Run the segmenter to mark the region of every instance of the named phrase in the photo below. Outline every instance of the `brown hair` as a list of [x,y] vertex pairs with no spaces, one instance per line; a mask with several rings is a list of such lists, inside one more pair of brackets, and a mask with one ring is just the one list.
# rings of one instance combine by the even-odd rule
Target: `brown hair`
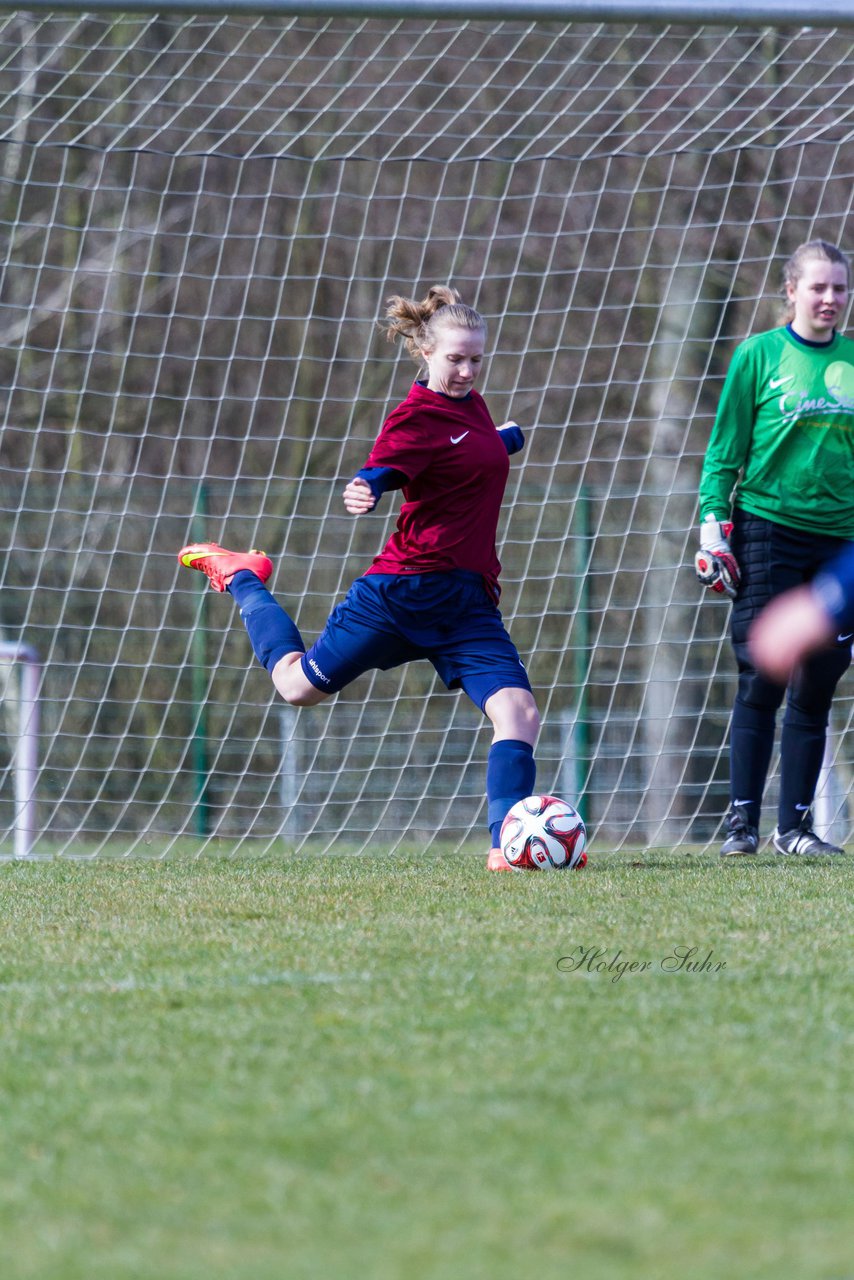
[[[849,260],[837,246],[820,239],[816,239],[800,245],[786,262],[783,273],[783,287],[785,292],[790,285],[794,288],[802,277],[807,261],[815,259],[823,259],[833,264],[845,266],[849,288],[851,280],[851,272]],[[794,318],[794,307],[787,297],[785,302],[784,317],[787,322]]]
[[387,299],[385,335],[391,343],[399,337],[404,340],[407,351],[417,362],[421,362],[424,352],[432,349],[440,329],[451,328],[486,332],[486,322],[477,311],[463,303],[459,293],[454,288],[434,285],[420,302],[396,294]]

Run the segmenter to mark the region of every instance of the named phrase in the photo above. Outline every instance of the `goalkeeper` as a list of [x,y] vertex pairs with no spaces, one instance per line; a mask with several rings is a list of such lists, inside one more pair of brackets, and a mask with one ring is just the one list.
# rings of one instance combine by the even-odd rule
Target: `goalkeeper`
[[344,508],[352,515],[367,514],[386,490],[402,489],[404,499],[394,535],[332,613],[320,638],[307,650],[296,625],[264,585],[272,572],[272,562],[259,552],[233,553],[214,543],[191,544],[179,552],[180,564],[206,573],[214,590],[229,592],[236,601],[254,651],[282,698],[291,705],[310,706],[326,700],[369,669],[389,669],[419,657],[429,659],[448,688],[462,688],[493,724],[494,735],[487,762],[486,783],[491,848],[487,862],[489,870],[509,870],[498,849],[500,825],[513,803],[533,793],[536,773],[534,751],[540,720],[525,668],[503,624],[498,607],[500,566],[495,547],[498,517],[509,470],[509,456],[523,447],[522,431],[514,422],[497,429],[482,398],[474,388],[483,360],[487,326],[480,314],[462,303],[456,291],[435,285],[421,301],[395,296],[388,301],[386,335],[392,341],[400,337],[426,374],[387,418],[365,464],[343,491]]
[[820,856],[844,852],[814,833],[810,811],[821,768],[831,704],[837,684],[851,661],[851,634],[840,629],[823,652],[810,654],[792,673],[787,688],[758,668],[747,638],[751,625],[771,599],[810,581],[854,539],[854,342],[836,332],[848,302],[850,273],[848,261],[838,248],[818,239],[799,246],[785,266],[786,325],[749,338],[736,349],[724,385],[703,469],[700,487],[700,549],[695,560],[698,577],[709,589],[732,598],[731,635],[739,675],[730,737],[730,802],[721,856],[754,854],[758,846],[761,804],[773,748],[776,713],[787,691],[781,735],[780,798],[773,845],[778,853]]

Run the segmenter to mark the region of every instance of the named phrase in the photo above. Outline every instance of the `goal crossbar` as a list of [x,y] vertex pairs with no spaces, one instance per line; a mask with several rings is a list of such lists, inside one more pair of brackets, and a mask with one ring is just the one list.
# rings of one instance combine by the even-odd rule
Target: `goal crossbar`
[[[724,24],[757,24],[773,28],[803,23],[815,27],[854,27],[854,7],[849,0],[749,0],[615,0],[303,0],[302,4],[293,0],[170,0],[167,12],[176,14],[253,15],[371,18],[454,18],[462,20],[591,22],[673,24],[693,26]],[[92,0],[84,6],[88,13],[163,13],[163,0],[130,0],[119,7],[114,0]],[[81,12],[80,0],[39,0],[27,5],[27,12]],[[0,2],[0,12],[15,12],[20,6]]]

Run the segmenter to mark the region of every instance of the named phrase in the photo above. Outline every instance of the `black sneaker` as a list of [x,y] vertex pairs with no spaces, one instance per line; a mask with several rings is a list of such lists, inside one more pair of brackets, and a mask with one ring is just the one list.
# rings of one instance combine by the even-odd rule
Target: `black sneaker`
[[727,835],[721,847],[720,853],[721,857],[753,855],[757,852],[759,839],[758,828],[749,822],[746,808],[738,804],[733,804],[726,818],[726,827]]
[[810,857],[833,856],[842,855],[846,852],[843,848],[822,840],[812,829],[811,824],[812,820],[810,812],[806,811],[798,827],[784,832],[775,829],[772,838],[773,845],[777,853],[785,855],[798,855]]

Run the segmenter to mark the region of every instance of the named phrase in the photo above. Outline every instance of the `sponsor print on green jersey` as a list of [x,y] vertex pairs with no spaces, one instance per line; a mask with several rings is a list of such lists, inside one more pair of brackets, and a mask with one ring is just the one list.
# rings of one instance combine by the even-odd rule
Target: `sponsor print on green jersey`
[[[788,390],[780,397],[780,426],[786,428],[794,426],[802,430],[836,457],[851,457],[850,437],[854,426],[854,365],[843,359],[835,359],[821,368],[810,370],[812,377],[804,380],[799,390]],[[820,365],[822,355],[819,351],[816,365]],[[824,386],[818,387],[818,377]]]
[[829,393],[835,398],[845,405],[847,409],[854,411],[854,366],[846,360],[835,360],[825,368],[824,381]]

